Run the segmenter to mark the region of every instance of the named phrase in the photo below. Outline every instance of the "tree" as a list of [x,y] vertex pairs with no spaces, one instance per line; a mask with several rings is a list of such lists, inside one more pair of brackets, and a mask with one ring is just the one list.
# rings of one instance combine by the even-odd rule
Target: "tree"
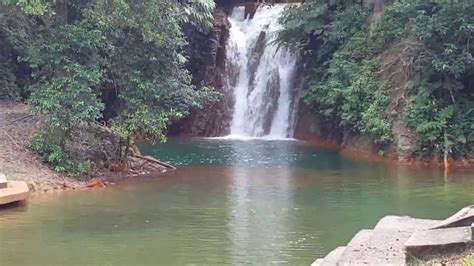
[[[92,2],[82,10],[82,16],[79,20],[52,28],[44,39],[38,40],[34,45],[30,63],[34,70],[35,83],[30,101],[37,111],[47,116],[47,135],[54,135],[61,140],[57,145],[59,150],[64,150],[64,141],[70,137],[71,132],[84,124],[92,124],[100,120],[111,128],[113,132],[122,139],[124,148],[121,152],[121,158],[126,161],[134,135],[138,133],[157,140],[165,140],[164,130],[172,120],[184,116],[191,107],[199,107],[214,98],[214,92],[208,88],[196,89],[191,83],[191,75],[185,68],[186,59],[185,48],[187,44],[183,36],[182,29],[184,23],[191,23],[197,27],[206,27],[210,25],[204,18],[211,18],[209,0],[201,1],[191,5],[166,0],[118,1],[97,0]],[[188,13],[191,8],[198,13]]]

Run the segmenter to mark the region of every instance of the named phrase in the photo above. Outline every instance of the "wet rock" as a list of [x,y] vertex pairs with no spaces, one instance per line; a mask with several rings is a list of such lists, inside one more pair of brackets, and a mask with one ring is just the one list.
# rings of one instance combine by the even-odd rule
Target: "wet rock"
[[193,82],[198,88],[204,86],[210,86],[220,93],[218,101],[207,106],[202,109],[194,109],[190,111],[190,115],[183,119],[174,123],[170,128],[168,134],[175,136],[218,136],[228,134],[230,126],[232,101],[224,83],[224,77],[226,74],[226,47],[229,36],[230,23],[223,8],[218,7],[214,13],[214,27],[210,32],[206,33],[198,32],[192,29],[186,29],[186,35],[190,44],[189,49],[190,58],[189,68],[193,76]]
[[342,141],[342,131],[334,121],[330,121],[322,117],[315,108],[313,108],[303,103],[298,107],[297,118],[294,136],[298,139],[307,141],[315,143],[322,146],[329,147],[338,147]]
[[266,40],[266,32],[262,31],[259,36],[256,42],[254,47],[251,49],[250,58],[248,64],[248,72],[250,73],[249,82],[248,86],[249,86],[248,94],[247,96],[251,94],[255,87],[255,80],[256,72],[260,63],[261,58],[263,55],[265,50]]
[[409,71],[410,67],[407,66],[405,62],[411,62],[413,56],[417,54],[418,49],[420,45],[416,40],[407,39],[397,42],[379,56],[381,62],[380,73],[380,79],[388,89],[389,103],[387,113],[389,114],[388,118],[392,125],[391,132],[393,137],[392,146],[397,159],[400,161],[407,162],[414,158],[416,152],[420,150],[420,139],[416,132],[407,125],[404,118],[407,109],[410,103],[407,98],[411,76]]
[[280,81],[277,69],[275,70],[267,86],[266,94],[264,98],[267,102],[264,106],[265,108],[263,111],[264,115],[260,117],[264,118],[263,124],[264,134],[269,134],[275,114],[277,110],[278,106],[278,102],[280,95]]

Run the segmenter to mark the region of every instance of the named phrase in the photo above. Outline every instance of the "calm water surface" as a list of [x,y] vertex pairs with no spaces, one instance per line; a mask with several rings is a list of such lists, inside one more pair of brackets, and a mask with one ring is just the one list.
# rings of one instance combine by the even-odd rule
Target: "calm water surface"
[[0,210],[0,265],[163,265],[264,264],[287,263],[293,265],[308,265],[317,257],[324,255],[336,246],[345,244],[359,229],[372,227],[383,215],[394,214],[431,218],[443,218],[474,201],[474,174],[458,173],[445,177],[437,171],[417,170],[344,160],[335,153],[297,142],[287,141],[176,140],[156,146],[142,145],[142,151],[180,166],[178,170],[160,176],[129,180],[116,186],[105,189],[34,196],[27,204]]

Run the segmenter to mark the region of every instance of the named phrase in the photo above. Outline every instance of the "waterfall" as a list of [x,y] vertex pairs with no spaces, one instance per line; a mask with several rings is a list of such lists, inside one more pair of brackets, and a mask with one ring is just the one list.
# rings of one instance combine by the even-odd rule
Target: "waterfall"
[[235,7],[229,19],[231,26],[227,50],[227,83],[229,91],[233,91],[234,99],[233,117],[231,123],[231,137],[240,138],[256,137],[279,138],[291,138],[293,134],[294,113],[296,97],[293,88],[293,71],[297,60],[285,47],[279,47],[275,42],[276,33],[282,28],[278,21],[285,7],[284,3],[258,8],[253,19],[244,19],[245,7]]

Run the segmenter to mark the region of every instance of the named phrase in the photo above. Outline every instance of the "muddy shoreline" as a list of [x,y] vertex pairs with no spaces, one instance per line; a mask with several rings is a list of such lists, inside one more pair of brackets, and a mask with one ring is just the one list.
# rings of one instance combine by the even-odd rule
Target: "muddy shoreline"
[[[107,169],[98,169],[88,176],[73,176],[54,171],[42,163],[40,157],[28,148],[30,138],[40,127],[42,123],[42,119],[38,116],[31,114],[27,105],[23,103],[4,101],[0,101],[0,172],[6,175],[8,180],[24,181],[28,184],[30,191],[35,193],[40,192],[60,191],[104,187],[124,179],[135,178],[144,175],[159,174],[167,171],[166,167],[157,167],[156,165],[147,169],[134,169],[131,167],[125,171],[114,171]],[[145,165],[146,159],[134,158],[134,160],[142,160],[136,162],[136,164]]]
[[[356,148],[357,147],[341,147],[341,145],[332,140],[326,140],[318,138],[307,138],[309,139],[299,140],[309,145],[313,145],[317,147],[338,152],[340,156],[353,160],[365,162],[374,162],[383,164],[391,167],[398,166],[404,166],[415,169],[435,169],[441,171],[445,171],[444,166],[444,161],[440,158],[433,158],[429,160],[425,159],[413,159],[409,161],[402,161],[387,157],[380,156],[380,155],[369,150]],[[474,171],[474,160],[454,160],[450,157],[449,162],[449,171]]]

